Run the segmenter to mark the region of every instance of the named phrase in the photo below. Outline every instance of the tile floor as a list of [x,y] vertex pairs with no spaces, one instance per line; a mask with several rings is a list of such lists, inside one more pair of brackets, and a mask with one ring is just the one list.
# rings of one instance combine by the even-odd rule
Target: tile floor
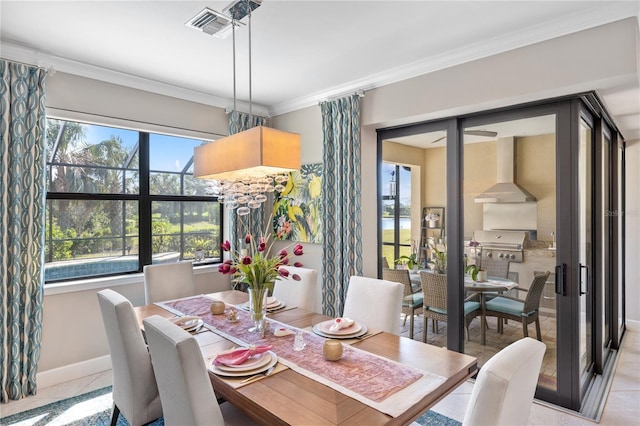
[[[640,417],[640,350],[640,325],[629,326],[623,345],[614,377],[600,422],[601,425],[626,425],[637,424]],[[4,417],[53,402],[104,387],[111,384],[111,370],[46,388],[40,389],[37,395],[17,401],[12,401],[7,404],[0,404],[0,417]],[[529,424],[534,425],[589,425],[595,422],[563,410],[547,406],[543,403],[536,402],[532,407]],[[466,407],[474,384],[470,381],[461,386],[435,406],[433,410],[459,421],[463,420]]]

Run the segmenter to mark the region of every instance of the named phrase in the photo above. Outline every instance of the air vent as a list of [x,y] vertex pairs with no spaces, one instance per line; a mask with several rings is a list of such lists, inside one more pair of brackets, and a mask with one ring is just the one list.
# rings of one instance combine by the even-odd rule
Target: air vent
[[232,26],[232,18],[224,15],[209,8],[205,8],[185,24],[185,25],[203,32],[220,38],[224,38],[230,33]]

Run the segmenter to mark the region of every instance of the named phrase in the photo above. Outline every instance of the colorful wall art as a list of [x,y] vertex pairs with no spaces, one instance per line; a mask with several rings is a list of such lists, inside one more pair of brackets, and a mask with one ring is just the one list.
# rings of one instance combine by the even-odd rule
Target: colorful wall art
[[302,165],[300,170],[291,172],[284,191],[279,194],[274,201],[273,220],[275,239],[280,240],[288,240],[322,244],[322,188],[322,178],[323,172],[322,163],[314,164]]

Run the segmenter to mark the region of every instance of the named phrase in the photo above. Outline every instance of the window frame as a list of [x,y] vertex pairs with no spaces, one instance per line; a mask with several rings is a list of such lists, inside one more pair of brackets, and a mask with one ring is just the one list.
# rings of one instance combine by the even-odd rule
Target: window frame
[[[141,273],[145,265],[151,264],[153,256],[152,247],[152,203],[157,202],[213,202],[218,204],[219,230],[221,242],[224,234],[224,207],[216,195],[182,195],[150,194],[150,179],[151,173],[166,172],[157,170],[150,170],[150,136],[154,134],[163,135],[163,133],[131,129],[110,124],[104,124],[47,116],[46,119],[90,125],[101,126],[131,131],[138,133],[138,153],[139,163],[138,167],[139,189],[137,194],[127,193],[123,186],[121,193],[54,192],[46,191],[45,208],[48,208],[48,201],[53,200],[98,201],[134,201],[138,203],[138,239],[139,243],[138,258],[138,270],[133,270],[104,274],[88,275],[45,281],[45,286],[77,281],[122,276]],[[222,253],[217,257],[211,257],[197,263],[198,266],[205,265],[214,265],[222,262]],[[45,171],[48,189],[49,168],[57,164],[50,161],[52,157],[48,151],[46,158]],[[170,136],[181,138],[198,140],[198,138],[174,134]],[[50,244],[50,234],[45,234],[44,246]],[[193,153],[190,159],[183,170],[187,170],[193,162]],[[181,243],[180,260],[189,260],[184,258],[184,249]],[[45,270],[49,263],[45,258]],[[184,232],[180,232],[180,237],[184,238]],[[51,218],[47,213],[44,217]],[[90,164],[86,167],[95,167]]]

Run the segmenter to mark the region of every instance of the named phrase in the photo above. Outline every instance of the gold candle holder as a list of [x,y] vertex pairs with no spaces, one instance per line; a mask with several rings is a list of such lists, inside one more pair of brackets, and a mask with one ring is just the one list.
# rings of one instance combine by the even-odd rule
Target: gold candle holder
[[337,361],[342,357],[343,353],[343,349],[342,342],[335,340],[331,339],[325,341],[323,345],[323,356],[329,361]]
[[215,300],[211,303],[210,307],[211,313],[215,315],[223,314],[225,311],[225,303],[221,301],[217,300]]

